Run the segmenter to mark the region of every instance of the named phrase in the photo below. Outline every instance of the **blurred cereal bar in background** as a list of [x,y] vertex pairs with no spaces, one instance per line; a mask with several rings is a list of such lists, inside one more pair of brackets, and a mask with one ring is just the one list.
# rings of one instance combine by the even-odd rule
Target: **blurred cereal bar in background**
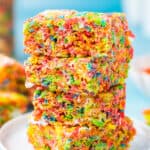
[[13,0],[0,0],[0,53],[7,54],[5,55],[10,55],[12,54],[13,46],[13,36],[12,32],[13,24]]
[[7,121],[21,114],[22,113],[24,113],[27,109],[28,101],[27,97],[21,94],[14,92],[10,92],[10,91],[8,92],[0,91],[0,126],[1,126]]
[[31,90],[25,88],[25,71],[23,65],[22,65],[18,62],[15,60],[4,55],[0,54],[0,126],[4,124],[7,121],[26,111],[27,110],[31,100],[30,101]]

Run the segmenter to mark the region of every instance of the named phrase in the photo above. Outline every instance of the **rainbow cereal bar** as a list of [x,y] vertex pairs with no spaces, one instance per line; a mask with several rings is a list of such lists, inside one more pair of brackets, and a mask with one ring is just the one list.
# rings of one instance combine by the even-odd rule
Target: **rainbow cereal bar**
[[65,92],[70,93],[74,92],[83,93],[87,93],[91,95],[95,95],[99,93],[100,92],[106,91],[110,89],[110,87],[121,84],[124,84],[127,77],[128,70],[129,66],[128,63],[122,60],[118,61],[114,60],[111,60],[106,57],[97,57],[75,58],[55,58],[49,59],[45,57],[39,57],[33,56],[35,57],[31,57],[27,60],[25,64],[26,76],[26,82],[30,85],[36,86],[37,85],[41,85],[48,88],[50,92]]
[[94,97],[93,96],[89,96],[85,94],[81,95],[77,93],[53,93],[39,87],[35,90],[33,102],[34,110],[33,116],[36,121],[42,119],[49,123],[60,122],[64,124],[69,124],[74,125],[77,123],[81,124],[85,120],[89,120],[94,117],[97,118],[99,117],[103,119],[104,123],[107,118],[112,117],[112,119],[117,120],[124,117],[125,101],[126,100],[125,93],[125,86],[119,85],[117,86],[112,88],[107,92],[100,93],[100,94]]
[[40,55],[38,56],[45,55],[51,57],[77,57],[98,56],[103,54],[107,55],[111,58],[117,52],[122,53],[123,50],[130,51],[132,56],[133,50],[131,45],[130,38],[134,37],[128,27],[127,21],[125,15],[121,13],[108,14],[88,12],[66,11],[52,10],[54,11],[47,11],[27,20],[24,25],[24,38],[25,52],[32,55]]
[[150,109],[145,109],[143,112],[144,118],[148,126],[149,125],[150,127]]
[[82,126],[78,125],[74,126],[65,126],[60,123],[58,123],[54,125],[47,125],[43,123],[45,122],[33,122],[29,125],[28,132],[29,140],[33,145],[35,149],[36,150],[89,150],[127,150],[129,146],[129,142],[133,139],[133,137],[135,134],[135,130],[133,127],[132,122],[129,118],[125,117],[124,119],[121,119],[119,124],[117,124],[110,120],[104,125],[93,119],[92,123],[87,122],[83,125]]
[[12,91],[16,92],[26,95],[30,94],[29,93],[29,92],[26,88],[24,84],[25,84],[25,74],[24,67],[19,63],[13,59],[3,55],[0,55],[0,90],[7,91]]
[[13,92],[6,92],[0,91],[0,126],[4,124],[7,121],[11,119],[17,115],[18,115],[26,111],[27,107],[29,101],[28,101],[27,97],[26,97],[23,95]]

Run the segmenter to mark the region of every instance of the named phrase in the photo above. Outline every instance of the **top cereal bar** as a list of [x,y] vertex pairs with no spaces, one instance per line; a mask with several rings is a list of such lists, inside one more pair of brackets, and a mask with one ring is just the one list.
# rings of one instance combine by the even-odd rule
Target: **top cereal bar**
[[59,58],[70,57],[86,57],[104,55],[111,56],[115,55],[115,51],[120,51],[124,49],[129,50],[127,49],[132,49],[130,39],[134,36],[130,30],[129,30],[127,21],[125,15],[121,13],[106,14],[93,12],[80,12],[72,10],[50,10],[41,13],[34,17],[29,19],[24,23],[24,27],[23,31],[24,35],[24,40],[25,52],[31,55],[55,57],[61,57]]

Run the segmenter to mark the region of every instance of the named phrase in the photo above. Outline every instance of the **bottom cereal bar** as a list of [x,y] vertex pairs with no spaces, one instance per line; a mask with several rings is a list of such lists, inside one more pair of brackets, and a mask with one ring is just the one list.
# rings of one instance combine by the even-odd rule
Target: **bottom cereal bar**
[[88,122],[81,126],[80,125],[72,126],[65,126],[61,123],[57,123],[52,125],[44,124],[44,122],[31,122],[28,129],[28,134],[29,140],[33,145],[35,149],[36,150],[127,150],[129,146],[129,144],[135,134],[135,130],[133,127],[132,122],[129,118],[125,117],[124,119],[121,119],[119,123],[116,123],[112,121],[111,120],[106,123],[105,126],[101,125],[98,121],[94,120],[93,119],[93,124]]

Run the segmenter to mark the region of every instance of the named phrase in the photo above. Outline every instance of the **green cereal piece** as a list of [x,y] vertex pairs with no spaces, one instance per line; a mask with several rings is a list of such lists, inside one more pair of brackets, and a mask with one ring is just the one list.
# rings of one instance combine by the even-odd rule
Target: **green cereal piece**
[[45,98],[46,94],[47,96],[47,91],[42,91],[40,96],[41,98]]
[[98,136],[91,136],[89,137],[91,141],[95,141],[100,139],[100,137]]
[[96,136],[92,136],[88,138],[85,143],[86,146],[91,146],[93,143],[94,142],[98,140],[100,138]]
[[92,143],[88,138],[85,142],[85,145],[89,147],[93,144]]
[[58,25],[59,27],[63,27],[63,26],[65,23],[65,21],[61,19],[60,21],[59,19]]
[[64,40],[65,45],[66,44],[68,43],[68,39],[66,37]]
[[115,32],[113,30],[112,33],[112,41],[114,45],[116,42]]
[[118,85],[118,89],[120,90],[123,89],[123,85]]
[[109,149],[112,150],[118,150],[113,146]]
[[65,119],[69,120],[73,119],[73,116],[70,114],[66,114],[65,117]]
[[95,17],[94,21],[96,25],[100,25],[101,27],[101,18],[97,17]]
[[40,90],[35,90],[34,94],[35,96],[33,97],[37,98],[41,96],[42,91]]
[[29,31],[30,27],[30,23],[28,22],[26,22],[23,27],[23,32],[25,33]]
[[36,95],[40,95],[41,94],[41,90],[36,90],[35,93]]
[[0,125],[4,124],[5,122],[4,118],[0,117]]
[[112,81],[114,81],[114,76],[115,75],[111,74],[110,79]]
[[92,70],[93,69],[92,64],[93,63],[88,63],[87,65],[87,69],[90,70]]
[[81,108],[76,111],[81,114],[84,114],[84,109],[85,111],[84,107]]
[[74,144],[77,148],[78,147],[82,146],[82,141],[80,139],[79,141],[75,141]]
[[50,19],[48,23],[47,21],[47,26],[48,28],[52,28],[54,26],[51,24],[51,20]]
[[98,127],[103,127],[104,126],[104,122],[100,120],[96,119],[93,119],[91,120],[92,124],[93,124]]
[[43,150],[50,150],[52,149],[48,146],[44,146]]
[[72,104],[68,104],[67,107],[68,112],[69,111],[73,111],[73,105]]
[[106,27],[107,24],[105,20],[102,20],[101,23],[101,27]]
[[95,150],[104,150],[107,146],[107,144],[102,142],[100,143],[99,143],[95,146]]
[[55,42],[53,41],[51,41],[50,47],[53,52],[55,49]]
[[62,95],[58,95],[56,98],[58,102],[63,102],[63,98]]
[[57,86],[52,84],[52,85],[49,86],[49,90],[52,92],[55,92],[57,88]]
[[75,80],[73,84],[76,85],[80,85],[81,83],[81,81],[79,80]]
[[48,80],[46,81],[55,82],[60,81],[60,77],[58,76],[53,75],[49,75],[46,79]]
[[42,85],[46,87],[52,82],[46,78],[43,78],[42,81]]
[[91,92],[94,92],[95,95],[98,91],[99,89],[99,83],[97,83],[97,78],[94,78],[90,80],[87,84],[87,90]]
[[71,150],[71,141],[72,140],[68,139],[65,144],[64,146],[64,150]]
[[52,138],[52,137],[48,132],[45,136],[46,139],[51,140]]
[[73,76],[74,75],[70,75],[70,84],[74,84],[75,80]]
[[80,80],[75,80],[73,76],[74,75],[70,75],[70,82],[69,80],[70,84],[75,85],[80,85],[81,81],[80,83]]
[[120,43],[123,45],[125,41],[125,37],[123,35],[120,39]]
[[24,24],[23,31],[24,33],[28,32],[26,33],[30,32],[33,32],[35,27],[39,27],[40,26],[38,22],[34,21],[29,21],[31,22],[27,22]]
[[104,37],[102,40],[103,43],[108,43],[108,38]]
[[78,62],[79,58],[77,57],[73,59],[74,62]]

